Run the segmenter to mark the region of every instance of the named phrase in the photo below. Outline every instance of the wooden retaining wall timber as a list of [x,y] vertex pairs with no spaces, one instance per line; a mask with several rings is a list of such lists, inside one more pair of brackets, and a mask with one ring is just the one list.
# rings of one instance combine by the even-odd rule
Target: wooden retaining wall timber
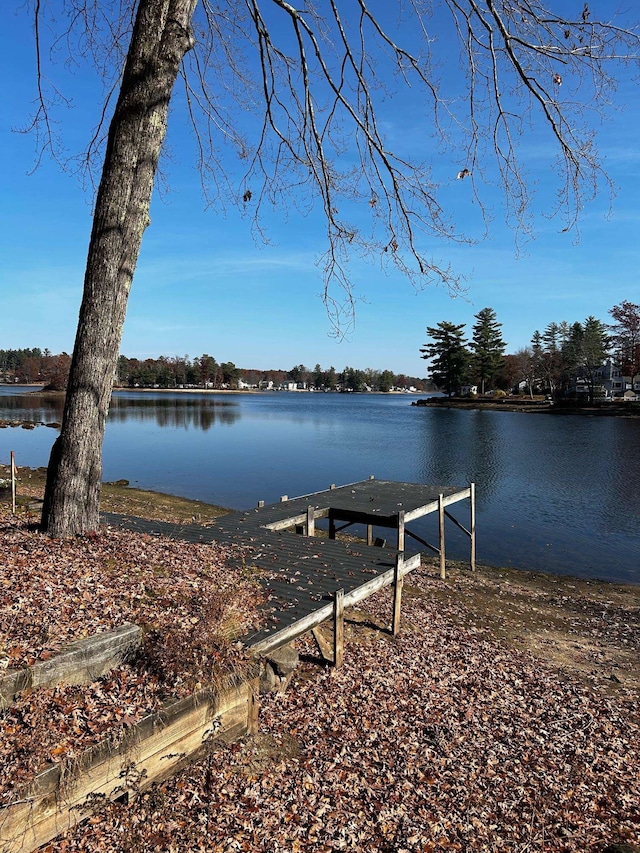
[[18,693],[24,690],[45,687],[52,687],[62,684],[80,684],[89,683],[125,661],[138,649],[142,641],[142,630],[132,623],[125,623],[115,629],[73,642],[65,649],[48,660],[38,662],[31,666],[7,672],[0,680],[0,711],[10,704]]
[[36,777],[33,783],[19,793],[12,804],[0,807],[0,853],[29,853],[95,812],[102,803],[135,794],[156,782],[166,779],[195,756],[206,744],[216,740],[229,742],[257,730],[257,681],[252,679],[218,692],[205,689],[168,705],[160,711],[146,717],[128,730],[124,741],[115,746],[107,740],[88,750],[77,760],[49,766]]

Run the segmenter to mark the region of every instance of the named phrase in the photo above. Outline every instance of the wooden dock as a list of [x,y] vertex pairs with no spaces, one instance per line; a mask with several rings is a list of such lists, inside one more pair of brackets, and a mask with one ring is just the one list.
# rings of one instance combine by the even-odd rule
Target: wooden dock
[[[112,514],[102,515],[106,523],[149,534],[160,534],[193,542],[219,542],[241,546],[242,559],[260,569],[257,577],[267,593],[262,629],[243,640],[255,654],[264,654],[315,628],[328,619],[334,619],[335,661],[341,652],[339,638],[343,609],[365,599],[388,584],[394,587],[392,630],[396,634],[399,626],[402,583],[405,575],[420,565],[420,554],[405,554],[405,541],[408,536],[439,555],[442,577],[445,572],[445,517],[449,519],[468,535],[470,542],[470,566],[475,567],[475,497],[473,484],[462,488],[433,486],[371,479],[290,499],[286,495],[277,503],[265,506],[261,501],[255,509],[231,513],[206,526],[196,524],[178,525]],[[409,530],[408,523],[432,513],[439,513],[439,540],[437,545],[430,544]],[[355,524],[366,525],[367,541],[357,542],[336,540],[336,533]],[[470,501],[470,523],[467,529],[446,508],[465,499]],[[393,549],[373,546],[373,532],[376,527],[393,531],[395,539]],[[328,519],[329,539],[316,537],[316,520]]]

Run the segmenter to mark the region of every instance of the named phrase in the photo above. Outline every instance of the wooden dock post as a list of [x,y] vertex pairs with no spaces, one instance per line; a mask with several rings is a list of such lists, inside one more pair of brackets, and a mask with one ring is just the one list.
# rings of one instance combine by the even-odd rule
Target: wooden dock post
[[344,643],[344,589],[338,589],[334,595],[334,639],[333,658],[335,667],[339,668],[343,665]]
[[439,535],[439,548],[440,570],[440,576],[442,580],[446,579],[445,537],[445,514],[443,493],[438,496]]
[[15,461],[15,456],[13,450],[10,453],[10,469],[11,485],[12,507],[12,514],[16,514],[16,489],[17,471]]
[[315,508],[312,504],[307,507],[307,511],[306,530],[305,535],[312,537],[315,535]]
[[397,550],[404,553],[405,547],[405,511],[401,509],[398,513],[397,544]]
[[401,554],[397,554],[395,559],[394,576],[394,590],[393,605],[392,632],[393,636],[397,636],[400,628],[401,606],[403,582],[403,578],[402,569],[404,565],[404,561]]
[[471,483],[470,486],[470,567],[473,572],[476,568],[476,517],[475,494],[475,483]]

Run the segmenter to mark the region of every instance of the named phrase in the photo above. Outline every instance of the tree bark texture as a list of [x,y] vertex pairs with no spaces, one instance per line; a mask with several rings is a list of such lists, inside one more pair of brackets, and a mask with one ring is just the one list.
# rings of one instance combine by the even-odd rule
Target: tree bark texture
[[156,170],[166,131],[170,97],[183,57],[193,44],[190,24],[198,0],[140,0],[138,7],[118,101],[110,125],[102,176],[97,196],[85,274],[83,295],[70,373],[61,432],[51,451],[41,525],[51,536],[66,537],[97,529],[99,521],[99,503],[102,469],[102,445],[130,288],[145,228],[149,223],[149,208]]

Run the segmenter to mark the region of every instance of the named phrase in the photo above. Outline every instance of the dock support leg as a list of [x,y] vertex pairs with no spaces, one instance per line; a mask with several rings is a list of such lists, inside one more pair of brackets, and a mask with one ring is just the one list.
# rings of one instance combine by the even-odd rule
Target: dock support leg
[[372,547],[373,543],[373,526],[371,525],[367,525],[367,545]]
[[334,653],[333,658],[335,667],[340,668],[343,663],[344,641],[344,590],[340,589],[335,592],[334,597]]
[[439,531],[439,547],[440,569],[440,576],[442,580],[446,579],[446,568],[445,545],[445,515],[443,495],[441,493],[438,498]]
[[328,533],[329,539],[335,540],[336,536],[336,528],[335,519],[330,515],[329,522],[329,531]]
[[394,590],[393,607],[392,630],[393,636],[397,636],[400,629],[401,606],[403,582],[402,566],[404,562],[402,557],[399,553],[396,557],[394,572]]
[[476,568],[476,532],[476,517],[475,494],[475,483],[471,483],[470,486],[470,567],[473,572]]
[[312,537],[315,535],[315,507],[311,505],[307,507],[306,535]]
[[404,510],[398,511],[397,547],[398,552],[404,552],[405,546],[405,514]]

